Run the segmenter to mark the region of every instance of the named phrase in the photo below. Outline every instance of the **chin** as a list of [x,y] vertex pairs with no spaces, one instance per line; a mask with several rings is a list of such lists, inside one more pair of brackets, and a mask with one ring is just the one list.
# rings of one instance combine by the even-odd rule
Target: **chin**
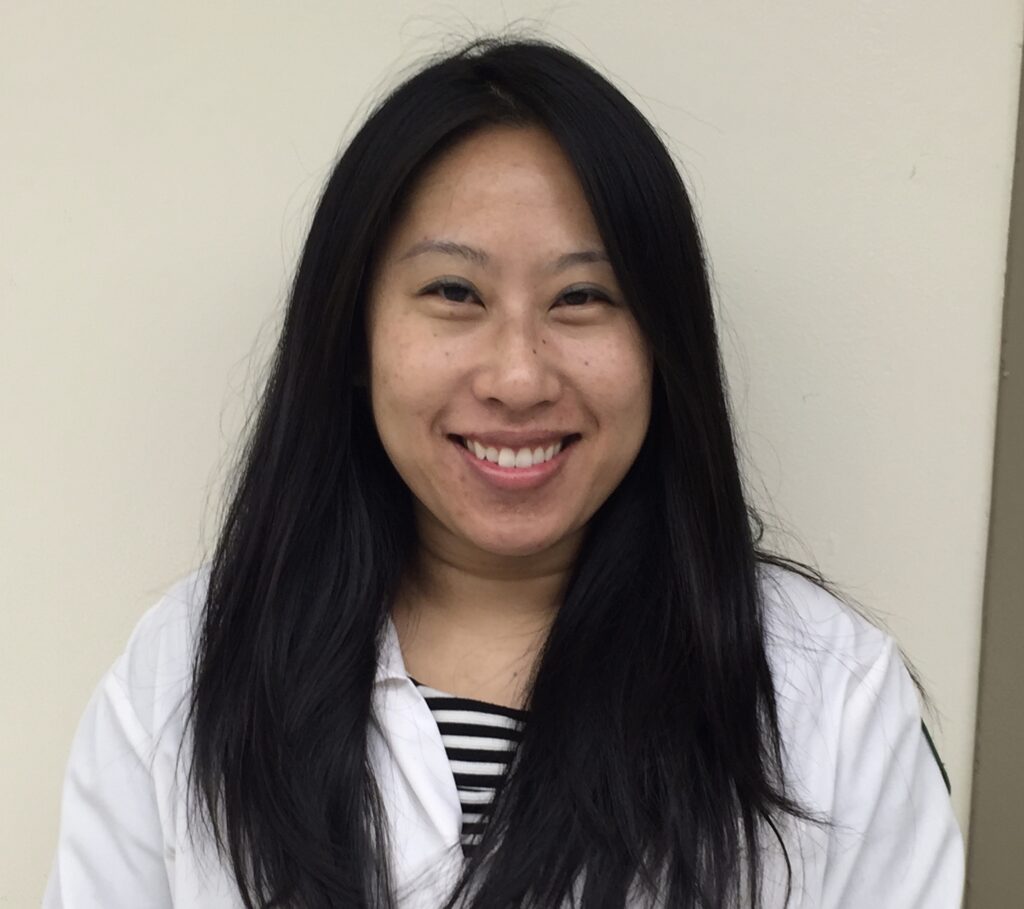
[[492,555],[514,558],[517,557],[528,557],[536,555],[550,549],[553,544],[548,541],[535,543],[520,543],[517,545],[492,545],[480,547]]
[[569,534],[538,534],[534,528],[517,532],[511,530],[500,533],[466,534],[465,538],[477,548],[492,555],[498,556],[519,557],[531,556],[548,550],[559,544]]

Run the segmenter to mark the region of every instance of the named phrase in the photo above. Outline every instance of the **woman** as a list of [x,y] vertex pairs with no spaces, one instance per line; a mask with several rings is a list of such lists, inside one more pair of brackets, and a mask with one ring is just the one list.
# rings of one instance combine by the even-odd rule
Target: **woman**
[[430,64],[380,104],[340,158],[320,201],[296,277],[275,361],[211,565],[170,592],[145,618],[89,706],[71,755],[47,907],[361,907],[664,906],[957,907],[963,851],[940,770],[923,735],[913,683],[891,640],[829,594],[819,576],[760,550],[738,472],[699,234],[678,171],[651,126],[605,79],[567,52],[541,43],[482,41]]

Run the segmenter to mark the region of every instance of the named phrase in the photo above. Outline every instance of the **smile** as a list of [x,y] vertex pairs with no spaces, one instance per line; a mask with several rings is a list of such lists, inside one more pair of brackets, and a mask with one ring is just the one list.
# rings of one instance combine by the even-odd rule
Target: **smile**
[[513,441],[512,439],[476,438],[451,434],[450,439],[466,463],[477,477],[491,487],[511,492],[531,490],[544,486],[561,472],[566,458],[581,437],[578,433],[559,438],[552,437],[516,440],[517,445],[499,445],[499,441]]
[[501,467],[518,469],[529,468],[548,461],[560,453],[563,448],[579,437],[570,436],[546,446],[512,448],[487,445],[469,437],[454,437],[480,461],[488,461]]

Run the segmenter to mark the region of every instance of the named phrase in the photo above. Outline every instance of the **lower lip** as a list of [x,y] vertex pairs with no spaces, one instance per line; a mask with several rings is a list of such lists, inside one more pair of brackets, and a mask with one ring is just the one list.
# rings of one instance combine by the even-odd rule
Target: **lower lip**
[[537,489],[547,483],[560,471],[575,442],[564,448],[547,461],[525,468],[506,468],[488,460],[480,460],[460,442],[451,440],[471,468],[486,482],[494,488],[513,491]]

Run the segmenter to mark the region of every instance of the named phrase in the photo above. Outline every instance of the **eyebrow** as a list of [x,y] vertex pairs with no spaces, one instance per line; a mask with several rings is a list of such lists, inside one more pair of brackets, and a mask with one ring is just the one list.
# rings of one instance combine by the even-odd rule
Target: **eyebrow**
[[[488,265],[491,257],[481,249],[452,241],[433,239],[428,239],[415,244],[399,257],[399,261],[404,261],[426,253],[438,253],[462,258],[484,267]],[[610,263],[607,253],[599,249],[591,249],[566,253],[556,259],[548,268],[553,274],[577,264]]]
[[550,271],[555,272],[561,271],[573,265],[580,264],[605,263],[611,263],[607,253],[602,250],[593,249],[567,253],[558,258],[552,266]]
[[460,257],[473,262],[482,266],[486,266],[489,260],[488,254],[477,248],[446,240],[432,240],[428,239],[415,244],[400,257],[398,261],[403,261],[427,253],[438,253]]

